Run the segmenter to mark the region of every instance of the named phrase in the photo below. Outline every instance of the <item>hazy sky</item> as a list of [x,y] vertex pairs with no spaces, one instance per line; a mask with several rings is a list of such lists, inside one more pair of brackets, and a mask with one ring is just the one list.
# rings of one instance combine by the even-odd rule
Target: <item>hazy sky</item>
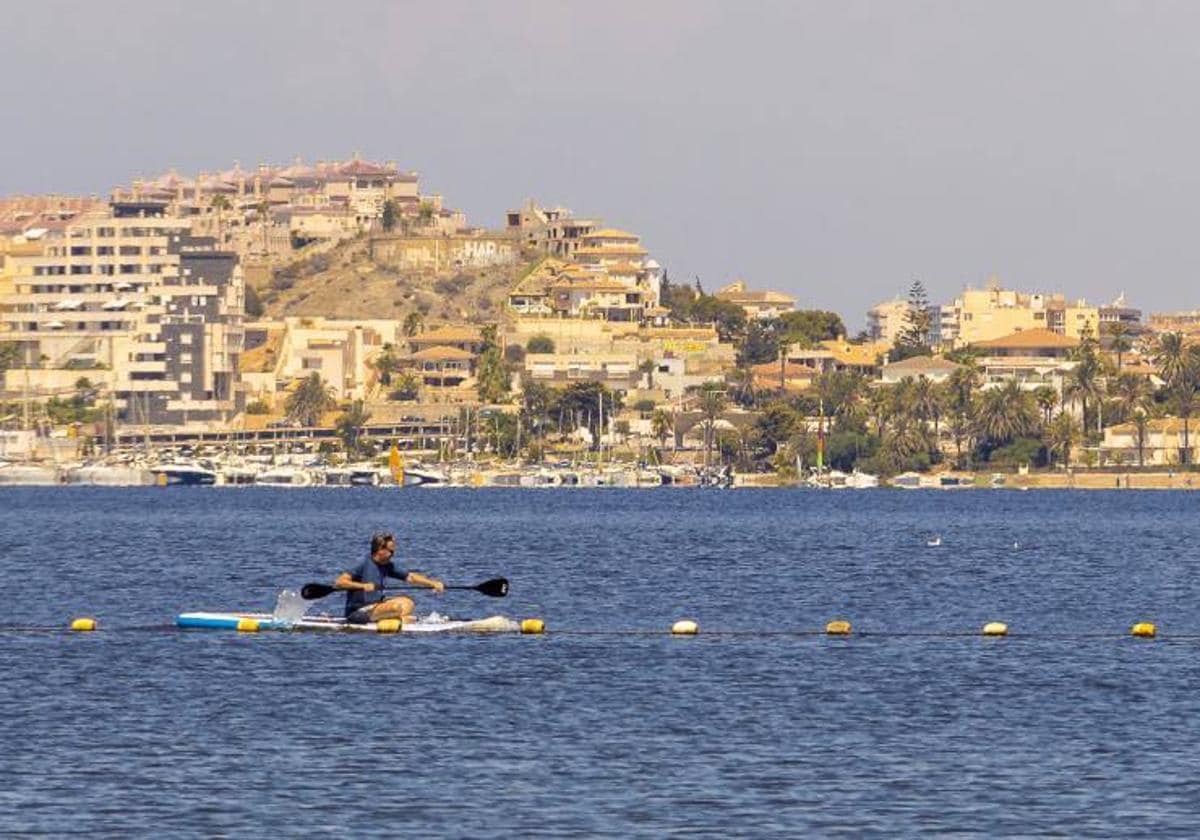
[[636,232],[677,281],[699,276],[709,291],[736,277],[796,294],[802,305],[836,309],[857,330],[870,303],[902,292],[919,276],[937,301],[995,274],[1007,285],[1105,301],[1123,290],[1146,311],[1200,306],[1196,213],[1200,194],[1200,3],[1007,2],[550,2],[165,2],[35,2],[6,8],[0,36],[0,72],[7,82],[1,134],[0,192],[97,192],[173,166],[183,171],[349,156],[396,160],[477,223],[499,225],[504,210],[531,196]]

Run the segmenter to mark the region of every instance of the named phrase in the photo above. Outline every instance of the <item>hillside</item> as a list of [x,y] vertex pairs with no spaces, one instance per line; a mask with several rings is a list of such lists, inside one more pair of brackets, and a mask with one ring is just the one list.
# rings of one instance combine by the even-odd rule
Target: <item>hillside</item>
[[376,263],[369,257],[366,239],[358,239],[340,245],[287,266],[274,269],[269,279],[254,271],[247,271],[248,285],[253,287],[263,305],[265,317],[280,318],[286,316],[324,316],[334,318],[389,318],[401,320],[415,310],[431,321],[493,321],[499,318],[508,292],[528,267],[527,263],[491,268],[462,268],[438,273],[417,270],[405,271]]

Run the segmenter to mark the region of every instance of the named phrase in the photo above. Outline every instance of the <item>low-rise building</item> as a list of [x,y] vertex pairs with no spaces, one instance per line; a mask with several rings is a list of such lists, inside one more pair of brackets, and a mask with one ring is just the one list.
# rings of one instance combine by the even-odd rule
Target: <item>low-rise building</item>
[[1007,336],[973,343],[970,347],[979,354],[977,362],[983,374],[983,388],[1015,380],[1028,390],[1048,385],[1061,392],[1063,379],[1075,365],[1070,356],[1081,345],[1078,339],[1064,336],[1046,329],[1031,329],[1013,333]]
[[944,382],[957,370],[962,369],[964,366],[939,356],[915,356],[896,362],[888,363],[883,366],[880,373],[880,381],[886,384],[896,384],[908,378],[916,379],[925,378],[936,383]]
[[[1200,447],[1199,426],[1194,420],[1188,424],[1187,447],[1184,446],[1184,421],[1178,417],[1152,418],[1146,421],[1141,442],[1141,462],[1148,466],[1173,466],[1185,463],[1197,464],[1197,451]],[[1105,428],[1101,448],[1102,459],[1108,463],[1117,463],[1131,466],[1139,464],[1139,429],[1137,423],[1130,422]],[[1185,457],[1190,449],[1190,457]]]
[[625,353],[597,353],[579,354],[531,353],[526,355],[524,363],[525,372],[533,382],[560,388],[565,388],[574,383],[595,382],[623,395],[638,387],[641,376],[637,356]]
[[744,280],[739,279],[717,290],[714,297],[741,307],[748,317],[760,319],[771,319],[796,310],[796,299],[792,296],[773,290],[750,290]]
[[789,346],[786,351],[786,361],[810,367],[820,373],[839,371],[856,372],[873,379],[881,368],[891,347],[887,342],[852,343],[843,338],[819,342],[811,347],[797,343]]

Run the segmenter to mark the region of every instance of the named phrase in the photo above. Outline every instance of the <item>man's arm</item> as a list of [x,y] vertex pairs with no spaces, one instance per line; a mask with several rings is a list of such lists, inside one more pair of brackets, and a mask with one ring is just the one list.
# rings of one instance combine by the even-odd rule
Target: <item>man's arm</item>
[[334,588],[340,590],[358,590],[366,592],[373,592],[376,586],[372,583],[366,583],[355,580],[349,572],[342,572],[334,582]]
[[410,571],[404,579],[406,583],[428,587],[439,593],[444,592],[444,583],[436,578],[429,577],[418,572]]

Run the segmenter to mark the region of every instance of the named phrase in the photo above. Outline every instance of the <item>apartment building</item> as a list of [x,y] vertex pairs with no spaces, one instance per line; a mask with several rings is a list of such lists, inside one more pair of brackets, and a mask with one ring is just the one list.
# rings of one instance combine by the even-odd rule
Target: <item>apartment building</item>
[[893,346],[899,337],[903,334],[908,325],[908,314],[911,308],[907,301],[899,298],[879,303],[869,309],[867,313],[867,325],[866,330],[869,340],[873,342],[885,342]]
[[938,307],[936,317],[932,319],[935,326],[934,343],[944,347],[960,347],[1006,336],[1024,330],[1045,329],[1063,336],[1077,339],[1086,333],[1097,336],[1100,322],[1100,309],[1081,300],[1070,302],[1061,294],[1026,293],[1003,288],[994,280],[984,289],[966,289],[952,303]]
[[0,324],[4,340],[17,343],[24,365],[6,373],[5,389],[45,397],[67,392],[78,378],[85,376],[111,394],[120,421],[151,425],[222,421],[243,408],[237,365],[243,344],[244,286],[237,255],[219,248],[213,238],[194,236],[187,220],[167,215],[164,201],[113,202],[107,211],[82,214],[53,235],[44,237],[39,253],[10,255],[11,290],[0,296]]

